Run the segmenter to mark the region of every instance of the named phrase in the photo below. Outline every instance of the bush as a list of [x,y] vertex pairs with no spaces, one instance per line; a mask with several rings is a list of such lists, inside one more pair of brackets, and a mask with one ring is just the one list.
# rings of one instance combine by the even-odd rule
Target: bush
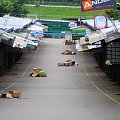
[[115,20],[119,19],[119,17],[118,10],[112,9],[114,10],[108,10],[110,11],[107,10],[105,11],[109,18],[113,18]]

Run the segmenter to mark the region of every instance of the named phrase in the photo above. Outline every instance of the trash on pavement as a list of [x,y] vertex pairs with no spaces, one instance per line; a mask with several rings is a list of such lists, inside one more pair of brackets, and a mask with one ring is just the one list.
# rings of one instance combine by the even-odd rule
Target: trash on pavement
[[73,41],[72,43],[72,40],[64,40],[62,43],[62,44],[67,45],[72,45]]
[[76,52],[74,52],[70,49],[66,49],[68,50],[63,50],[65,51],[60,54],[69,55],[76,55]]
[[35,68],[32,70],[34,70],[31,74],[30,72],[30,76],[33,77],[47,77],[47,73],[42,70],[44,69],[40,68]]
[[2,93],[1,95],[0,93],[0,97],[3,98],[12,98],[12,95],[9,93]]
[[19,91],[10,90],[9,93],[10,94],[12,95],[12,98],[21,98],[21,92]]
[[19,91],[10,90],[9,92],[0,94],[0,97],[3,98],[11,98],[9,99],[16,98],[21,98],[21,92]]
[[78,63],[74,62],[76,61],[71,60],[67,60],[64,62],[60,62],[59,61],[58,66],[78,66]]

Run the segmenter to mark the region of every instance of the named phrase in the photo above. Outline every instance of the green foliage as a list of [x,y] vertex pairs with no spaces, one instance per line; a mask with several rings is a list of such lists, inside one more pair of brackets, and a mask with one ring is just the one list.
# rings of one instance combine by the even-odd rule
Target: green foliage
[[116,3],[120,3],[120,0],[116,0]]
[[[24,17],[28,12],[24,7],[24,2],[23,4],[22,0],[15,0],[12,5],[13,9],[12,8],[11,14],[18,17]],[[12,1],[13,1],[14,0],[12,0]],[[25,15],[24,16],[24,14],[25,14]]]
[[39,1],[35,1],[36,8],[37,6],[38,8],[40,4]]
[[105,11],[108,16],[109,17],[114,19],[115,20],[119,19],[118,11],[114,9],[112,10],[107,10]]
[[8,14],[9,13],[11,15],[21,17],[25,16],[28,12],[25,8],[24,5],[24,1],[22,0],[4,0],[4,1],[0,3],[0,6],[1,16],[5,15],[3,14]]

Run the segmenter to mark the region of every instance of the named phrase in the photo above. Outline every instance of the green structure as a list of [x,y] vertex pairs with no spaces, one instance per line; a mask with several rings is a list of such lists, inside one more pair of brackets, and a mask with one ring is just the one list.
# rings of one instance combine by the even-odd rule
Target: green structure
[[74,40],[79,38],[80,37],[84,37],[86,34],[86,29],[80,29],[78,30],[72,30],[72,39]]
[[48,28],[45,32],[44,30],[44,37],[50,37],[59,38],[64,37],[64,36],[63,32],[67,31],[71,31],[69,26],[69,22],[57,21],[48,21],[44,20],[46,21],[41,20],[40,22],[43,22],[41,23],[48,26]]

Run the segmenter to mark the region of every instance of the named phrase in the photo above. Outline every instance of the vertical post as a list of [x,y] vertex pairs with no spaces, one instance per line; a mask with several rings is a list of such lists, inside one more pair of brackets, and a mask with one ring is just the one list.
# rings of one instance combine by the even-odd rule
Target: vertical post
[[39,14],[38,12],[39,16],[39,21],[40,19],[40,0],[38,0],[39,4],[39,9],[38,7],[39,10]]
[[81,24],[82,13],[81,9],[82,5],[82,0],[80,0],[80,26]]
[[0,33],[0,43],[2,39],[1,36],[2,38],[2,33]]

